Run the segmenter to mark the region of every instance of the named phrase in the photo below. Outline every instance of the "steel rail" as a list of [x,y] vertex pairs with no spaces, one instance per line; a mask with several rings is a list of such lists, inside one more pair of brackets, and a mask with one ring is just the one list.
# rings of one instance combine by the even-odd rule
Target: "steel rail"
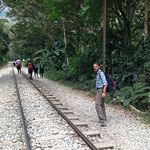
[[33,82],[25,75],[27,73],[23,73],[22,71],[22,73],[24,76],[35,88],[36,89],[40,92],[38,93],[42,93],[41,94],[50,104],[60,115],[70,126],[78,135],[78,136],[82,138],[82,139],[87,145],[91,150],[98,150],[95,146],[82,132],[69,120],[67,116],[63,113],[62,112],[56,105],[51,102],[41,90],[37,88]]
[[21,117],[22,125],[24,136],[26,147],[27,150],[31,150],[30,141],[28,134],[26,125],[25,120],[24,114],[22,106],[21,101],[19,90],[16,77],[15,75],[14,68],[13,70],[13,74],[15,82],[17,96],[18,98],[18,100],[20,112]]

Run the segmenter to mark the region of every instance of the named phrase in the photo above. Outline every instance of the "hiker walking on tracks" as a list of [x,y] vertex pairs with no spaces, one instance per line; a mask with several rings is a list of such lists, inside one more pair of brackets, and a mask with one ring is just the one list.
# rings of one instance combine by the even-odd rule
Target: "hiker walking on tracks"
[[96,79],[96,84],[97,92],[96,99],[96,103],[95,107],[98,115],[99,120],[101,124],[101,126],[106,126],[106,121],[107,121],[106,117],[105,104],[105,98],[106,94],[107,82],[105,74],[102,72],[98,63],[94,63],[93,66],[94,70],[97,72]]
[[43,66],[42,62],[40,62],[40,67],[39,65],[40,69],[40,77],[44,78],[43,77],[44,69],[44,64]]
[[34,67],[32,61],[30,60],[27,64],[28,70],[29,75],[30,73],[30,79],[32,79],[32,75]]
[[21,75],[21,70],[22,64],[20,59],[18,58],[16,61],[16,66],[18,71],[18,75],[20,73]]
[[36,62],[34,65],[34,76],[38,78],[38,64]]
[[14,68],[16,64],[15,60],[14,59],[13,62]]

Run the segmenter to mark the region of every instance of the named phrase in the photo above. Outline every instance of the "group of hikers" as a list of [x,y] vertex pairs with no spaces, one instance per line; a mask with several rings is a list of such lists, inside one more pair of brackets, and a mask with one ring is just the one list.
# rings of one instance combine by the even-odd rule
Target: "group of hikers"
[[[43,65],[41,61],[39,65],[37,64],[39,63],[33,63],[30,59],[30,62],[29,60],[26,66],[28,67],[28,74],[30,75],[30,79],[32,79],[32,75],[34,71],[34,76],[38,78],[38,73],[40,73],[40,77],[43,78],[44,70],[44,65]],[[14,59],[13,62],[14,67],[16,67],[18,71],[18,74],[21,74],[22,63],[20,59],[19,58],[15,61]]]

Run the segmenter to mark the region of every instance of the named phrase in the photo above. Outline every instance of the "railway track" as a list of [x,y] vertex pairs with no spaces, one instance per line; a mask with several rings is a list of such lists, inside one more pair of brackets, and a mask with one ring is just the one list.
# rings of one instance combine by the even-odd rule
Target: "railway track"
[[22,125],[24,136],[26,147],[27,150],[31,150],[30,142],[29,137],[26,126],[24,114],[22,105],[20,95],[18,86],[17,81],[14,70],[13,68],[13,74],[15,83],[16,91],[17,94],[19,107],[21,119]]
[[[73,133],[74,136],[78,135],[84,142],[82,144],[83,145],[85,146],[84,148],[84,149],[88,149],[86,147],[86,145],[89,147],[89,149],[95,150],[107,149],[113,149],[113,146],[108,144],[109,143],[100,143],[99,141],[101,138],[100,132],[98,131],[88,131],[88,124],[84,122],[80,122],[80,118],[76,117],[72,111],[68,110],[57,98],[52,95],[46,90],[42,87],[38,81],[34,80],[30,80],[25,72],[22,72],[22,74],[27,81],[32,85],[29,86],[33,85],[33,86],[40,94],[51,106],[61,117],[65,120],[74,131],[76,133]],[[22,106],[21,101],[19,90],[16,77],[14,72],[14,76],[16,87],[17,93],[20,109],[20,111],[22,119],[22,125],[24,133],[25,141],[27,150],[31,150],[33,145],[32,144],[31,135],[29,135],[27,127],[29,124],[30,123],[26,121]],[[46,120],[41,118],[42,123],[48,119],[46,116]],[[53,137],[47,137],[47,139],[51,139]],[[51,115],[54,115],[54,112],[52,112]],[[34,120],[36,121],[32,121],[32,122],[36,122],[37,119]],[[40,138],[38,139],[42,140],[44,139]],[[50,149],[52,147],[50,147],[46,149]],[[51,118],[52,116],[48,117]],[[40,143],[39,146],[40,148]],[[47,125],[46,127],[48,127]],[[31,130],[30,132],[32,132]],[[65,134],[64,136],[66,136]],[[49,146],[51,146],[50,144]],[[33,108],[34,110],[34,107]],[[51,128],[51,125],[50,126]]]

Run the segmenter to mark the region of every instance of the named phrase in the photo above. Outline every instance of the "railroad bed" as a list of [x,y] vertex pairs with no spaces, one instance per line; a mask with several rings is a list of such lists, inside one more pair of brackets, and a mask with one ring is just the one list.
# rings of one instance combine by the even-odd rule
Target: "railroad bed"
[[0,72],[0,113],[0,150],[18,150],[23,148],[24,147],[23,136],[22,131],[21,118],[19,114],[19,109],[18,100],[16,94],[16,90],[14,84],[13,74],[11,66],[3,69],[3,72]]
[[[29,80],[28,76],[25,73],[17,75],[14,73],[17,82],[16,86],[18,86],[18,95],[20,94],[19,98],[21,102],[23,109],[25,121],[27,128],[27,133],[29,137],[29,143],[26,142],[28,149],[35,149],[41,150],[56,149],[67,150],[72,149],[77,150],[75,149],[86,150],[91,149],[95,150],[100,149],[112,149],[114,146],[107,143],[101,143],[101,136],[99,131],[88,131],[88,124],[84,122],[80,122],[78,117],[76,117],[72,111],[70,111],[65,107],[52,95],[43,87],[39,85],[39,83],[35,80]],[[65,121],[57,114],[60,114],[66,121]],[[72,130],[69,125],[70,124],[76,132]],[[69,123],[68,126],[67,121]]]
[[[99,149],[105,149],[126,150],[149,150],[149,135],[150,131],[148,127],[142,124],[137,120],[126,114],[120,108],[119,110],[106,106],[107,113],[109,122],[107,128],[101,128],[99,123],[96,122],[96,114],[93,101],[89,101],[86,97],[82,97],[80,93],[74,93],[74,91],[62,85],[46,79],[36,78],[28,81],[22,74],[18,75],[15,68],[15,73],[19,89],[20,97],[22,104],[28,133],[30,140],[30,144],[32,149],[41,150],[54,150],[75,150],[77,149],[82,150],[86,150],[90,149],[85,143],[65,121],[60,117],[59,113],[54,110],[53,105],[54,103],[60,111],[69,119],[89,140],[92,143]],[[1,101],[0,110],[0,150],[25,150],[26,146],[22,129],[21,117],[20,117],[18,101],[17,95],[15,87],[13,74],[11,65],[8,65],[7,67],[0,71],[0,103]],[[25,68],[22,69],[26,72],[28,71]],[[29,82],[32,81],[34,85]]]

